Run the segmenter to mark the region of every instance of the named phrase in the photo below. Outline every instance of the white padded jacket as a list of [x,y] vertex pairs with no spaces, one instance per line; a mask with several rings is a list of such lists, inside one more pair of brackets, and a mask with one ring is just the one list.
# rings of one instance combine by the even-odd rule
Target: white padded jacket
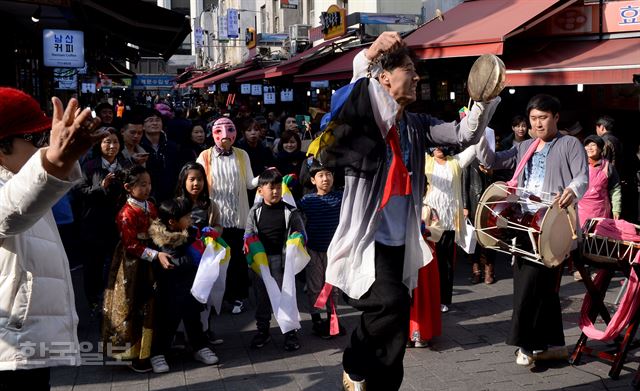
[[80,168],[77,164],[66,182],[46,173],[42,165],[45,149],[41,149],[34,154],[16,175],[0,166],[0,370],[28,369],[66,365],[80,365],[80,359],[77,332],[78,319],[75,308],[74,296],[68,262],[51,210],[52,205],[71,188],[74,181],[81,178]]

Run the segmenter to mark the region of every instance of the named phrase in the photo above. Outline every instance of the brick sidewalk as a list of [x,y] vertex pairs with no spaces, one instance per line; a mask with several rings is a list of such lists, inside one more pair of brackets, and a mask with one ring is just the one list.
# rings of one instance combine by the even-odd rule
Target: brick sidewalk
[[[443,336],[436,338],[429,349],[408,349],[405,358],[405,375],[402,390],[595,390],[630,389],[631,380],[640,360],[640,352],[631,352],[618,380],[608,379],[609,365],[585,356],[576,367],[563,363],[525,368],[515,365],[514,348],[504,343],[509,327],[512,304],[512,284],[511,273],[506,260],[498,258],[496,265],[498,280],[494,285],[469,285],[469,268],[463,260],[459,263],[451,311],[443,315]],[[56,368],[52,370],[52,390],[121,390],[126,391],[149,390],[218,390],[241,391],[266,390],[341,390],[341,364],[342,350],[347,342],[347,336],[325,341],[312,335],[310,317],[302,312],[303,322],[300,334],[301,350],[291,353],[282,350],[283,338],[272,321],[273,342],[259,350],[250,350],[249,344],[255,330],[251,303],[248,310],[239,315],[221,314],[216,324],[216,333],[226,341],[216,348],[221,365],[206,367],[191,359],[185,351],[167,359],[172,370],[165,374],[137,374],[125,367],[101,366],[84,366],[76,368]],[[561,292],[566,341],[571,351],[579,335],[578,320],[585,288],[570,276],[564,276]],[[98,323],[90,320],[81,292],[78,288],[76,294],[80,311],[79,339],[96,343],[98,334]],[[359,314],[350,307],[340,305],[339,312],[348,329],[353,329]],[[606,299],[608,303],[612,302],[619,288],[619,278],[614,280]],[[81,287],[81,271],[75,271],[74,286]],[[306,303],[306,296],[301,295],[299,301],[301,309]]]

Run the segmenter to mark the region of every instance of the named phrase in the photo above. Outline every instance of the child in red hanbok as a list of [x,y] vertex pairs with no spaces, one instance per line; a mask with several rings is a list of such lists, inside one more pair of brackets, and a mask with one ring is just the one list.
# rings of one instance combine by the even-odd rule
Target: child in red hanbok
[[137,372],[147,372],[151,370],[149,359],[151,352],[151,343],[153,331],[153,313],[154,281],[151,263],[157,261],[165,270],[172,267],[169,254],[152,249],[148,234],[150,221],[157,216],[156,208],[148,199],[151,189],[151,179],[146,169],[141,166],[134,166],[125,173],[124,188],[129,197],[116,218],[121,240],[116,248],[110,270],[104,301],[103,335],[104,351],[107,355],[120,360],[132,360],[131,368]]

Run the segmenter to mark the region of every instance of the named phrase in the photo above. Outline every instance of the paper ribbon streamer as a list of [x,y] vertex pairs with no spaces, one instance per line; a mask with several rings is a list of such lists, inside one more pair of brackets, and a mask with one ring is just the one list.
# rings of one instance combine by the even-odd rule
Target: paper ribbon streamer
[[222,302],[226,285],[226,276],[230,258],[230,250],[228,245],[223,239],[218,237],[214,234],[209,235],[207,231],[203,230],[203,234],[202,243],[206,246],[199,263],[197,272],[192,285],[191,293],[197,301],[204,304],[207,303],[213,306],[218,314],[221,312]]
[[283,334],[301,328],[300,321],[300,316],[297,305],[295,282],[295,275],[305,268],[311,258],[304,247],[305,239],[300,232],[294,232],[288,238],[286,243],[285,262],[282,286],[280,290],[276,281],[271,275],[267,256],[263,246],[256,235],[252,235],[245,238],[245,251],[247,251],[247,260],[252,270],[262,277],[272,308],[274,316]]

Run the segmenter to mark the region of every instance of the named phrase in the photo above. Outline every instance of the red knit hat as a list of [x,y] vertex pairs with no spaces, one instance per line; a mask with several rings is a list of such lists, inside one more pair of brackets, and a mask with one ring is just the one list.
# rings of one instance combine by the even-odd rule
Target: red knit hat
[[13,88],[5,87],[0,87],[0,139],[10,136],[43,132],[51,129],[52,119],[46,116],[35,99],[22,91]]

